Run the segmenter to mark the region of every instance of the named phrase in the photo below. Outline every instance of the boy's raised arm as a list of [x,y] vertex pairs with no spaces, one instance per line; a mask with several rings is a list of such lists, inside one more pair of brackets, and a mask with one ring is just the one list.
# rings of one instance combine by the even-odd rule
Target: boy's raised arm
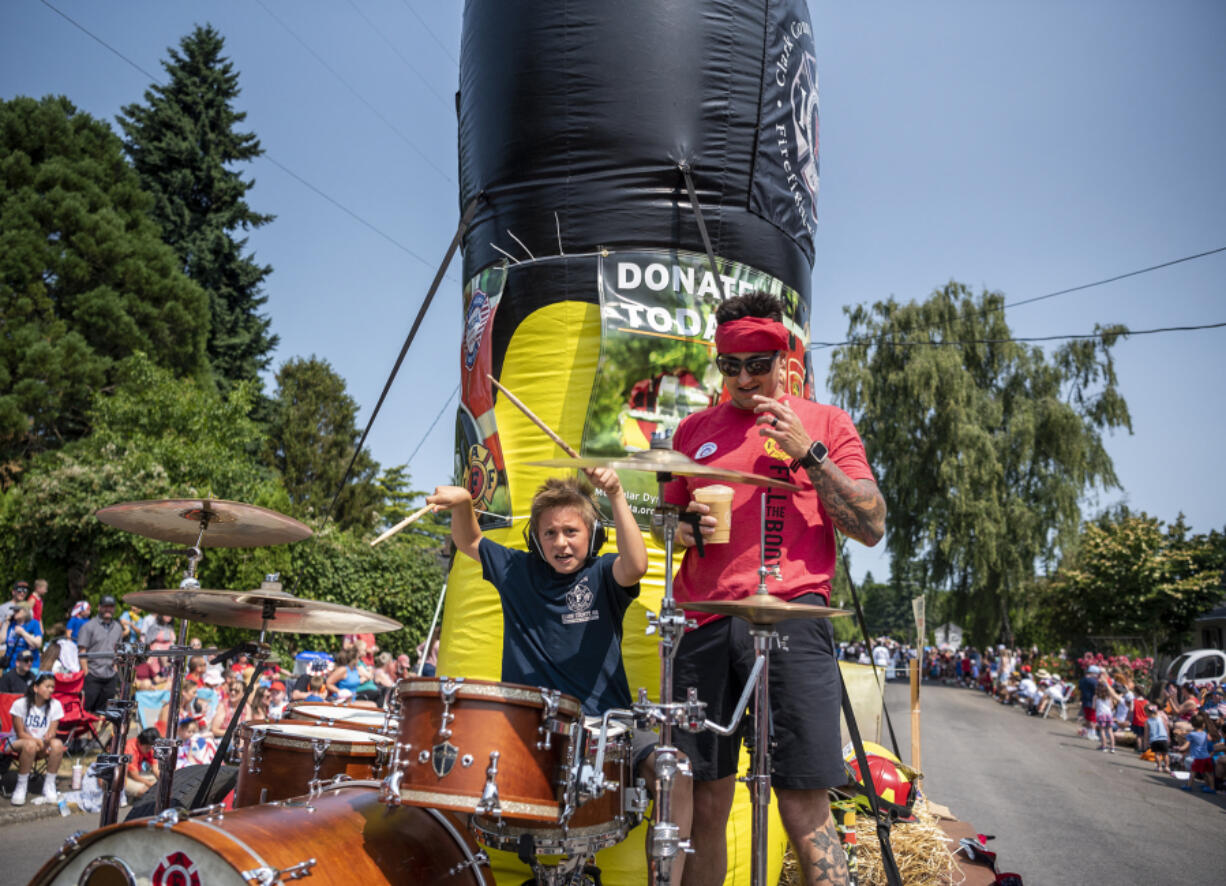
[[458,486],[439,486],[426,500],[427,504],[432,505],[435,511],[444,510],[452,511],[451,534],[457,550],[474,560],[479,560],[478,547],[483,535],[479,527],[471,496],[468,490]]
[[642,535],[627,502],[616,472],[609,468],[595,468],[584,470],[590,480],[606,494],[611,505],[616,533],[618,555],[612,567],[613,576],[620,586],[629,587],[639,582],[646,573],[648,566],[647,552]]

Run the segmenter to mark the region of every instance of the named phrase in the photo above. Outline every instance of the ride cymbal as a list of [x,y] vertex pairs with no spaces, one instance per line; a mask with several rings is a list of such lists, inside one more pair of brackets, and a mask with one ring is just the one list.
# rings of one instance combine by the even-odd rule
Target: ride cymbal
[[[290,517],[262,507],[233,501],[201,499],[125,502],[100,509],[94,514],[104,523],[148,538],[190,546],[196,544],[199,537],[201,547],[259,547],[298,541],[311,536],[313,531],[304,524]],[[206,528],[201,536],[202,522]]]
[[394,619],[345,605],[301,598],[284,591],[261,588],[253,591],[239,591],[208,589],[177,589],[137,591],[124,595],[124,603],[157,614],[164,614],[200,623],[258,631],[264,626],[263,617],[265,602],[271,605],[275,616],[266,626],[267,630],[282,633],[320,634],[381,633],[400,629],[403,625]]
[[826,618],[846,616],[852,614],[849,610],[784,601],[770,595],[754,594],[744,598],[733,600],[715,600],[678,603],[684,610],[733,616],[757,625],[772,625],[783,620],[797,618]]
[[698,463],[683,454],[670,449],[651,449],[621,456],[609,457],[588,457],[541,460],[527,463],[536,466],[570,468],[591,468],[606,467],[615,470],[637,471],[668,474],[798,491],[799,487],[791,483],[751,473],[717,467]]

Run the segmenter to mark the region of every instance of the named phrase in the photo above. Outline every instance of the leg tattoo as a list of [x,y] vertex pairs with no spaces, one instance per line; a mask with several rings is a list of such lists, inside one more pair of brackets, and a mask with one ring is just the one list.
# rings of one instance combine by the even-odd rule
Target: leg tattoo
[[828,884],[828,886],[848,886],[849,876],[845,853],[832,818],[828,818],[824,827],[812,833],[809,838],[811,847],[808,853],[810,870],[806,882],[812,884]]

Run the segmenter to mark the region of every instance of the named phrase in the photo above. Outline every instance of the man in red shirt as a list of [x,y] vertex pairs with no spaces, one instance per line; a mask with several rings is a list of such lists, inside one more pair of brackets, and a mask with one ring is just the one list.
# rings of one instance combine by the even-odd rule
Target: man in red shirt
[[[684,419],[673,436],[673,448],[703,464],[745,471],[792,482],[802,488],[796,493],[734,484],[730,541],[706,546],[703,558],[687,550],[674,585],[677,602],[742,598],[756,592],[758,582],[761,496],[766,495],[765,563],[780,570],[781,581],[768,580],[772,595],[801,604],[827,605],[836,562],[835,529],[871,547],[884,535],[885,506],[854,424],[843,410],[786,394],[785,360],[789,337],[778,298],[764,293],[749,293],[726,300],[716,312],[717,363],[730,399]],[[773,783],[783,824],[797,853],[804,883],[847,883],[845,857],[830,814],[827,788],[845,783],[839,728],[840,687],[829,619],[794,619],[779,623],[778,632],[789,637],[787,651],[772,652],[770,675],[771,719],[775,742]],[[725,829],[734,794],[739,738],[678,731],[673,736],[694,767],[693,857],[686,863],[686,883],[722,883],[726,872]],[[695,686],[711,720],[727,722],[753,662],[752,639],[743,620],[687,611],[699,624],[682,639],[676,659],[675,686],[678,693]],[[665,500],[700,514],[703,536],[714,533],[715,523],[707,505],[692,500],[692,491],[712,481],[679,477],[665,488]],[[693,528],[682,523],[677,540],[686,549],[693,546]]]

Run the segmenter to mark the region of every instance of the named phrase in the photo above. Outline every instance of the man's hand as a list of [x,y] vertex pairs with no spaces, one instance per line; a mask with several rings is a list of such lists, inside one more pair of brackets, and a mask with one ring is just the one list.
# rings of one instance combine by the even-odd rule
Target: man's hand
[[605,467],[583,469],[585,473],[594,486],[600,489],[610,498],[620,493],[622,489],[618,475],[613,469]]
[[757,404],[754,410],[758,415],[757,422],[760,436],[768,437],[774,440],[782,450],[794,459],[802,458],[809,450],[813,441],[804,428],[801,419],[787,403],[756,394],[753,399]]
[[[717,524],[716,518],[710,515],[710,509],[709,505],[696,501],[690,501],[685,512],[701,514],[700,528],[704,541],[714,534]],[[676,542],[684,547],[695,547],[694,532],[693,528],[689,523],[681,522],[678,526],[675,538]]]
[[434,510],[450,510],[455,507],[466,503],[471,504],[472,500],[471,494],[467,489],[456,486],[438,486],[432,495],[426,497],[426,504],[433,506]]

